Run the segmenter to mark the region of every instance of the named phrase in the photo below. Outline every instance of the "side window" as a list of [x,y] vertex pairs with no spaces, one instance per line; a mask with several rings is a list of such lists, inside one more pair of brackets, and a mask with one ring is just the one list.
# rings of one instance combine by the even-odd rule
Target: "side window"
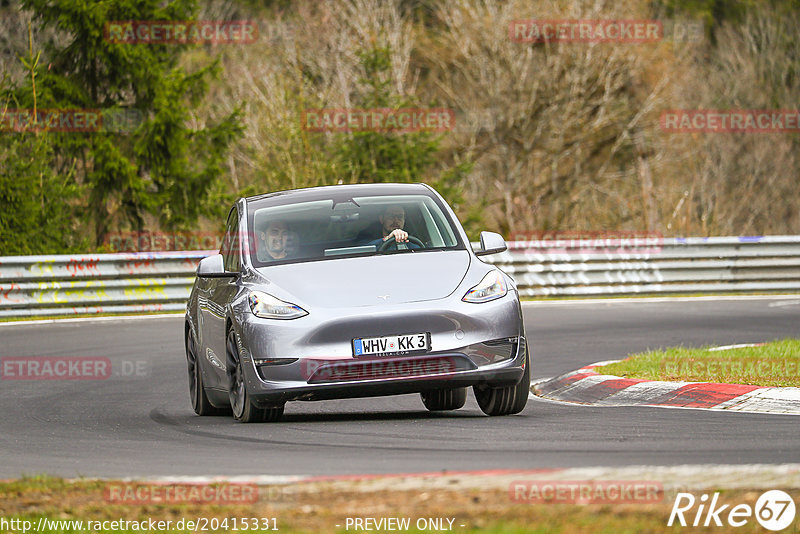
[[220,252],[223,256],[224,269],[229,272],[240,272],[240,253],[238,223],[238,210],[234,207],[229,216],[226,226],[226,230],[224,235]]

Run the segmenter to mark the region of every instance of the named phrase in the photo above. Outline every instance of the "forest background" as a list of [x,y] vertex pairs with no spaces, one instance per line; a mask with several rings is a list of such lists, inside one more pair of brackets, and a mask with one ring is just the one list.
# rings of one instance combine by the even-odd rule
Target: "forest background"
[[[0,255],[112,251],[110,237],[122,234],[219,233],[232,201],[241,196],[316,185],[371,182],[426,182],[438,189],[452,205],[473,239],[481,229],[498,231],[508,238],[552,232],[623,232],[681,236],[800,234],[800,136],[787,132],[714,133],[666,132],[659,121],[665,109],[797,110],[800,99],[800,1],[714,0],[593,1],[385,0],[214,0],[209,2],[137,0],[3,0],[0,7],[0,116],[20,110],[100,110],[109,120],[100,131],[76,132],[0,128]],[[443,132],[315,132],[302,127],[303,112],[323,108],[447,108],[455,115],[454,129]],[[252,43],[136,44],[113,42],[105,32],[109,20],[250,21],[258,26],[258,37]],[[653,42],[514,42],[508,31],[512,20],[656,20],[663,25],[663,38]]]

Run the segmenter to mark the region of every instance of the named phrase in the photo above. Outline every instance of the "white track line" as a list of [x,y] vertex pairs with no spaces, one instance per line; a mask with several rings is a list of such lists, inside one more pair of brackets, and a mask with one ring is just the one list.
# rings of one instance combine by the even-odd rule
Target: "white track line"
[[568,299],[558,300],[554,299],[550,300],[523,300],[521,305],[532,307],[554,305],[602,304],[612,304],[619,303],[623,304],[640,302],[649,303],[685,302],[708,301],[726,301],[749,300],[774,300],[778,301],[792,299],[791,304],[782,304],[787,305],[794,304],[798,297],[798,294],[786,294],[784,295],[738,295],[716,296],[700,296],[652,297],[594,298]]
[[[635,465],[614,467],[604,466],[565,468],[443,472],[439,473],[397,473],[350,475],[323,477],[300,475],[277,476],[273,475],[160,476],[127,477],[120,480],[126,482],[168,484],[246,483],[262,485],[282,485],[310,483],[340,486],[344,484],[348,489],[369,492],[378,489],[421,489],[508,488],[513,481],[526,480],[566,481],[583,480],[648,480],[661,482],[665,490],[676,490],[712,488],[717,489],[749,489],[800,488],[800,464],[745,464],[741,465],[711,464],[668,466]],[[111,477],[71,479],[67,481],[105,480],[109,482],[121,479]]]
[[721,346],[710,348],[706,350],[710,351],[722,351],[743,348],[761,346],[765,345],[765,343],[743,343],[745,344],[740,344]]
[[[778,301],[792,299],[786,303],[771,303],[770,306],[786,306],[800,303],[797,299],[798,294],[788,294],[786,295],[756,295],[722,296],[672,297],[648,297],[598,298],[571,299],[559,300],[523,300],[521,305],[531,307],[555,305],[598,304],[619,304],[643,302],[655,303],[678,302],[707,301],[765,300],[774,300]],[[174,317],[185,312],[167,312],[160,314],[138,315],[125,315],[105,317],[61,318],[37,320],[24,320],[0,322],[0,327],[12,325],[35,325],[77,322],[124,320],[146,319]]]
[[800,300],[786,300],[788,301],[770,303],[768,306],[771,307],[783,307],[787,306],[800,305]]

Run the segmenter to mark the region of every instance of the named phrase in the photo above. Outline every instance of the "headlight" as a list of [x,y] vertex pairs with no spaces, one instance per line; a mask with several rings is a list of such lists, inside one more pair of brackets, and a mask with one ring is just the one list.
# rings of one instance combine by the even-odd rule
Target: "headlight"
[[286,302],[266,293],[257,291],[252,291],[248,297],[248,302],[254,315],[262,318],[279,319],[295,319],[309,314],[305,310],[296,305]]
[[503,276],[498,270],[493,270],[484,276],[482,280],[468,291],[461,299],[466,302],[479,303],[486,302],[503,297],[507,292],[507,287]]

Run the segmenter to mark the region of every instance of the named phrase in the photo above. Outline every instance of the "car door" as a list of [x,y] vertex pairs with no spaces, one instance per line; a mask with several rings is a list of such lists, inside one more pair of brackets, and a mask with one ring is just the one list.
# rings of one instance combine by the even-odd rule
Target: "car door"
[[[203,353],[197,356],[206,359],[206,369],[213,370],[209,377],[204,374],[207,387],[228,390],[228,381],[226,371],[227,364],[226,349],[226,325],[228,304],[236,293],[240,276],[235,277],[213,278],[204,280],[199,296],[201,329],[203,333]],[[225,271],[237,273],[241,273],[241,248],[239,232],[239,211],[235,205],[229,214],[220,252],[223,257]]]

